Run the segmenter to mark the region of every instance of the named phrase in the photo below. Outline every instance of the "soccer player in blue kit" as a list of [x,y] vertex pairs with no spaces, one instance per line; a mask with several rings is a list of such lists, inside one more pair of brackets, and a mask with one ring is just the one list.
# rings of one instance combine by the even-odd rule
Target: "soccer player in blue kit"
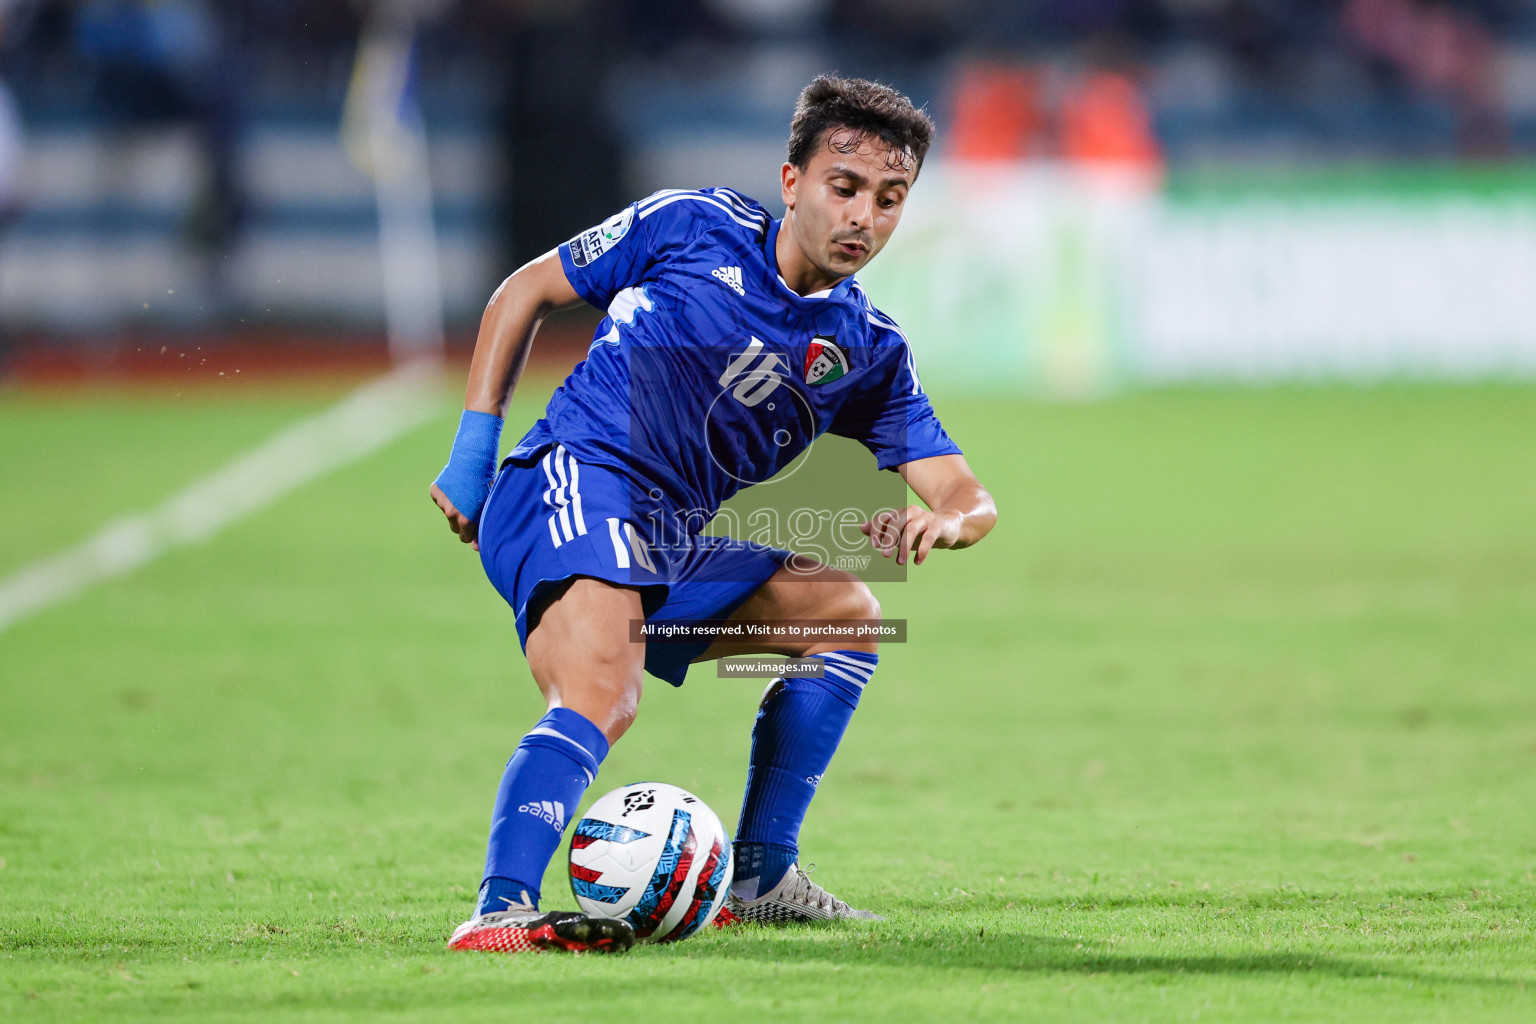
[[[476,915],[453,932],[449,949],[611,951],[628,947],[635,937],[628,922],[538,909],[542,877],[569,820],[607,753],[635,718],[645,672],[681,686],[690,663],[745,653],[819,657],[825,666],[822,678],[783,677],[770,684],[755,718],[747,786],[733,848],[734,877],[726,908],[739,920],[769,923],[871,918],[812,883],[798,864],[799,827],[878,661],[874,640],[635,642],[630,622],[879,619],[879,604],[861,579],[805,556],[699,532],[723,501],[747,484],[768,480],[826,431],[862,441],[882,469],[895,469],[925,505],[882,511],[860,526],[880,555],[920,565],[933,548],[962,548],[978,542],[996,523],[995,505],[933,413],[900,328],[871,304],[852,276],[880,251],[896,227],[933,135],[933,123],[904,96],[874,82],[823,76],[806,86],[797,103],[781,180],[785,217],[775,222],[757,203],[727,189],[667,190],[646,198],[513,273],[494,293],[481,322],[458,435],[430,494],[462,542],[475,544],[492,583],[515,611],[519,638],[549,711],[516,747],[497,792]],[[502,417],[542,318],[583,301],[607,311],[588,354],[552,397],[546,412],[496,469]]]

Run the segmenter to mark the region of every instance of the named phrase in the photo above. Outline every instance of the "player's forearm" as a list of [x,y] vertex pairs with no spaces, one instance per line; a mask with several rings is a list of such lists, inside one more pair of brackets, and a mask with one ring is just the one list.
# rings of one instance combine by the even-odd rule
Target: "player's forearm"
[[474,541],[477,524],[494,480],[508,398],[526,363],[529,347],[539,322],[537,303],[528,301],[526,290],[517,287],[517,275],[511,276],[496,290],[483,315],[470,370],[465,403],[448,461],[434,481],[430,493],[462,541]]
[[431,495],[464,541],[473,540],[476,522],[491,489],[508,400],[525,366],[535,332],[546,314],[581,301],[564,275],[558,252],[553,250],[519,269],[495,291],[483,315],[469,374],[465,405],[448,462],[433,484]]
[[535,334],[544,317],[553,310],[553,304],[540,301],[536,293],[519,281],[519,272],[506,279],[491,298],[482,317],[469,373],[465,403],[465,409],[504,417],[508,401],[525,368]]

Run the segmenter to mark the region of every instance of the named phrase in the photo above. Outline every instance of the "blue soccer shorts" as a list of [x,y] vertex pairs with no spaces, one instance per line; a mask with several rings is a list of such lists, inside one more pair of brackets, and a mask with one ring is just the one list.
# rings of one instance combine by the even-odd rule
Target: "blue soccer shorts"
[[[654,623],[726,618],[778,570],[792,552],[722,537],[690,535],[669,525],[678,522],[670,510],[625,474],[594,463],[579,463],[563,445],[551,444],[526,457],[504,462],[482,514],[478,536],[482,563],[493,586],[514,609],[519,640],[526,652],[529,608],[565,580],[583,575],[640,590],[645,620]],[[645,670],[677,687],[683,684],[689,663],[708,648],[709,641],[646,643]]]

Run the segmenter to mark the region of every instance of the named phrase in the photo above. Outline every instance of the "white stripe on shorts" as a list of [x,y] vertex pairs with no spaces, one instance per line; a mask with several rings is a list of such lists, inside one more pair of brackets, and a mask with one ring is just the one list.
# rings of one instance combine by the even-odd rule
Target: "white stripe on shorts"
[[555,452],[554,467],[559,480],[559,487],[555,490],[554,500],[557,505],[563,505],[569,501],[567,491],[568,481],[565,463],[569,456],[563,446],[557,445]]
[[573,511],[576,531],[578,535],[585,535],[587,531],[582,510],[582,503],[578,488],[579,476],[579,465],[574,458],[569,458],[571,503]]
[[627,544],[621,535],[619,520],[614,517],[608,517],[607,521],[618,568],[627,570],[630,566],[630,558]]
[[553,508],[553,494],[557,486],[552,471],[551,473],[550,462],[554,452],[550,451],[541,461],[541,465],[545,473],[549,486],[544,495],[545,503]]
[[559,443],[540,461],[549,485],[542,496],[543,503],[555,511],[549,517],[549,525],[552,541],[556,547],[579,536],[587,535],[587,530],[579,490],[579,462]]

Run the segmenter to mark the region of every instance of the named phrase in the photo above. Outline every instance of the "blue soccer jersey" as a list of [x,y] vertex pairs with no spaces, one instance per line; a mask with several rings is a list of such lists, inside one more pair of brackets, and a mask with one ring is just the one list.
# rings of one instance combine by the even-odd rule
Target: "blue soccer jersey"
[[674,509],[703,512],[705,519],[742,486],[770,479],[826,431],[858,440],[871,450],[882,470],[918,459],[961,452],[936,418],[917,374],[909,344],[897,325],[875,308],[852,278],[812,296],[798,296],[779,276],[774,248],[780,225],[758,203],[725,189],[659,191],[573,239],[559,250],[566,276],[584,300],[607,312],[587,356],[554,394],[543,417],[508,457],[515,460],[557,441],[583,461],[619,469]]

